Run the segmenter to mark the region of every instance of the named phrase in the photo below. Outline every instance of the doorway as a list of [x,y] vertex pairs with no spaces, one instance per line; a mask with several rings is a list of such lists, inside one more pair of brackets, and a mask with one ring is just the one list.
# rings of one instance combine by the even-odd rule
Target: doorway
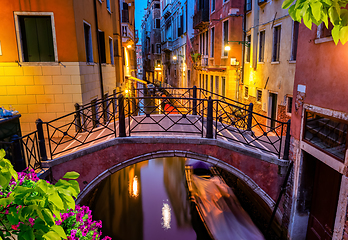
[[273,121],[276,119],[277,115],[277,94],[275,93],[269,93],[269,103],[268,116],[271,118],[269,126],[272,128],[274,128],[276,124],[275,123],[277,122]]
[[300,214],[304,214],[308,216],[307,227],[306,240],[332,239],[338,202],[342,175],[319,160],[311,155],[303,151],[303,159],[301,183],[300,183],[298,200],[297,205],[297,212]]

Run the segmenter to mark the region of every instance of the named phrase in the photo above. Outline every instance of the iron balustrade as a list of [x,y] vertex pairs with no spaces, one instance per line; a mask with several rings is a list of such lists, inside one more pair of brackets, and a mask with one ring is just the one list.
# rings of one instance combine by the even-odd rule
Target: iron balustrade
[[[180,135],[191,134],[209,138],[221,139],[257,149],[263,152],[274,154],[279,158],[288,159],[290,139],[290,122],[281,122],[254,112],[252,104],[247,105],[200,88],[174,88],[151,87],[147,88],[133,88],[121,94],[115,92],[111,95],[84,105],[75,104],[75,111],[53,120],[47,122],[37,121],[37,130],[17,140],[20,146],[21,158],[25,158],[29,167],[35,169],[39,168],[41,161],[48,159],[55,159],[63,154],[71,152],[111,138],[132,136],[142,134],[148,134],[155,135],[161,132],[173,135]],[[283,150],[285,132],[286,133],[285,152]],[[271,121],[275,123],[275,127],[271,127]]]

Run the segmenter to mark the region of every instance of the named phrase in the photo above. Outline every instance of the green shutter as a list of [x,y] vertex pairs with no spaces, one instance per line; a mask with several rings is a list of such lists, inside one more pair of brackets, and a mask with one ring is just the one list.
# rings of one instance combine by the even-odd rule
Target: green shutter
[[25,62],[46,62],[55,61],[53,42],[52,30],[51,23],[51,17],[40,17],[24,16],[19,18],[21,30],[22,44],[24,59]]

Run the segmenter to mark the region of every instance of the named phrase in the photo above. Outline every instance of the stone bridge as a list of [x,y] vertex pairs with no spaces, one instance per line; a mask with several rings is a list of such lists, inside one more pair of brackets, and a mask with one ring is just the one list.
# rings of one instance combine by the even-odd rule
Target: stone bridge
[[168,157],[183,157],[201,160],[222,168],[232,173],[250,187],[255,193],[259,195],[272,210],[279,193],[280,188],[290,161],[278,159],[276,156],[258,151],[254,149],[219,139],[210,139],[190,136],[186,137],[178,136],[165,136],[164,134],[155,137],[150,136],[119,137],[96,144],[87,148],[81,149],[55,159],[42,162],[42,167],[50,167],[53,181],[60,179],[67,171],[75,171],[80,173],[81,175],[78,181],[82,190],[77,200],[77,204],[101,181],[113,173],[132,164],[155,158]]

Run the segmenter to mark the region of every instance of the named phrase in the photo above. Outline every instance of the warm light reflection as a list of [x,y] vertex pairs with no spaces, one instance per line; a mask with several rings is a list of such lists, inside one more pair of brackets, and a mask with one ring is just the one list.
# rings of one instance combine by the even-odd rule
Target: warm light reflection
[[137,197],[139,195],[138,188],[138,179],[136,175],[133,179],[133,197]]
[[177,60],[177,56],[175,54],[173,57],[173,60]]
[[169,205],[170,204],[164,203],[163,202],[162,213],[162,227],[166,230],[172,227],[170,225],[171,219],[171,209]]
[[229,45],[226,45],[224,49],[226,50],[224,51],[230,51],[231,49]]
[[134,169],[130,169],[129,174],[130,179],[129,184],[129,194],[130,196],[135,198],[138,197],[139,193],[139,184],[138,177],[136,176],[134,176]]

